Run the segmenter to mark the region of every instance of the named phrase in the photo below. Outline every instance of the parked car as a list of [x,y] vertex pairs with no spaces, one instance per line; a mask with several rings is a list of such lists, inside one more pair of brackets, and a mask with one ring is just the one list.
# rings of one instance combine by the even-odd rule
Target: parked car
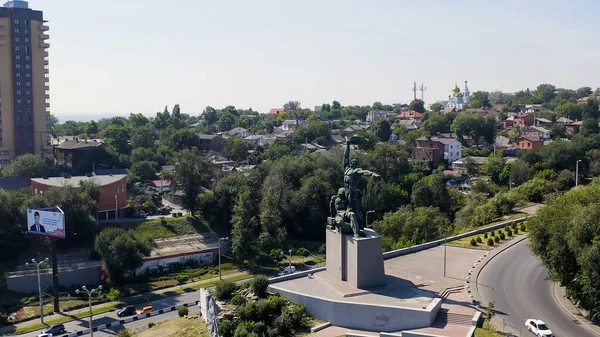
[[51,337],[54,335],[46,333],[41,333],[36,337]]
[[136,310],[134,306],[127,306],[117,311],[117,316],[119,317],[130,316],[135,314],[136,312]]
[[159,208],[158,213],[161,215],[167,215],[171,213],[171,209],[166,207],[164,207],[160,209]]
[[63,324],[55,324],[57,325],[53,325],[48,328],[41,331],[42,334],[49,334],[52,336],[54,336],[65,333],[66,332],[65,328]]
[[136,313],[137,315],[148,314],[153,312],[153,306],[145,306],[141,309],[136,311]]
[[530,331],[539,337],[553,337],[553,336],[552,332],[544,322],[538,319],[527,319],[525,323],[525,325],[528,331]]
[[133,218],[146,218],[146,214],[142,212],[137,212],[132,215]]

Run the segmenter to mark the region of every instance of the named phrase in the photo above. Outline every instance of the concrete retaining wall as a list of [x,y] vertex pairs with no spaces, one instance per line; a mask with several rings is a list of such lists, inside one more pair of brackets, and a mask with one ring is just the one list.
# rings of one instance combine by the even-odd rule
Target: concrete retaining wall
[[444,337],[442,336],[436,335],[423,333],[419,332],[405,331],[403,331],[401,336],[404,337]]
[[481,234],[486,232],[492,230],[503,228],[514,223],[518,223],[522,222],[526,220],[526,218],[521,218],[523,219],[510,220],[493,225],[479,228],[475,230],[450,237],[443,239],[433,241],[397,250],[387,252],[383,254],[384,261],[385,260],[405,255],[424,250],[441,245],[445,242],[444,241],[448,242],[460,239],[474,235]]
[[382,305],[366,303],[359,303],[336,301],[317,297],[313,297],[289,291],[277,289],[278,293],[292,301],[302,303],[306,306],[308,313],[313,317],[330,322],[332,325],[344,327],[351,329],[367,331],[377,331],[390,332],[427,327],[432,323],[442,303],[439,299],[432,301],[430,305],[425,309],[406,307],[393,307]]
[[[60,286],[67,288],[78,287],[82,285],[90,286],[100,282],[100,266],[90,266],[85,268],[68,271],[58,271],[58,281]],[[7,288],[10,290],[22,293],[37,293],[38,289],[37,278],[37,273],[25,273],[27,274],[16,276],[10,276],[6,278]],[[51,268],[40,275],[42,284],[49,287],[53,284]]]

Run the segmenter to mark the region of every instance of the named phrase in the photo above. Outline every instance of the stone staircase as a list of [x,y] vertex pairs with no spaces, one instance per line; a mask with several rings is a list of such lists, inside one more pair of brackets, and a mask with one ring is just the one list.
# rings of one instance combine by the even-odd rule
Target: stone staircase
[[464,286],[460,285],[462,286],[458,286],[447,288],[442,289],[437,295],[438,296],[444,301],[446,299],[447,299],[450,294],[459,293],[463,291],[464,290]]
[[441,324],[445,325],[446,324],[452,324],[468,326],[472,326],[472,322],[473,315],[468,315],[462,314],[450,313],[446,310],[442,309],[438,313],[434,322],[434,325]]

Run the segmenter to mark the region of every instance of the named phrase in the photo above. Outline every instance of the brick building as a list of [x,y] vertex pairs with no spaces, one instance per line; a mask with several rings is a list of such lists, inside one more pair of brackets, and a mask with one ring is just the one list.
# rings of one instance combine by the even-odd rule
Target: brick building
[[431,138],[421,137],[416,140],[416,146],[413,150],[413,156],[414,160],[427,161],[431,163],[432,167],[436,167],[444,163],[444,151],[445,145],[441,142],[437,140],[432,140]]
[[65,141],[54,148],[57,165],[72,167],[78,167],[79,164],[83,162],[90,162],[102,145],[104,144],[95,140],[83,140],[77,138]]
[[100,192],[98,202],[98,213],[95,215],[98,220],[115,219],[115,210],[118,210],[119,216],[123,216],[123,210],[128,206],[127,187],[127,175],[86,176],[79,176],[73,177],[66,175],[62,177],[38,178],[31,179],[31,187],[33,195],[38,195],[51,188],[60,188],[66,186],[80,186],[80,183],[88,181],[92,182],[99,186]]

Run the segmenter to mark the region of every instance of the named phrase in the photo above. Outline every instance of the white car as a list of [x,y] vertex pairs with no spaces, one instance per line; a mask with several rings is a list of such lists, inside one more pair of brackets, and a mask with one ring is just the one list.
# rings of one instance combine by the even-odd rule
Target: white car
[[38,337],[53,337],[53,335],[49,333],[42,333],[37,336]]
[[539,337],[553,337],[553,336],[552,332],[544,322],[540,320],[536,319],[528,319],[525,321],[525,325],[528,331],[530,331]]

